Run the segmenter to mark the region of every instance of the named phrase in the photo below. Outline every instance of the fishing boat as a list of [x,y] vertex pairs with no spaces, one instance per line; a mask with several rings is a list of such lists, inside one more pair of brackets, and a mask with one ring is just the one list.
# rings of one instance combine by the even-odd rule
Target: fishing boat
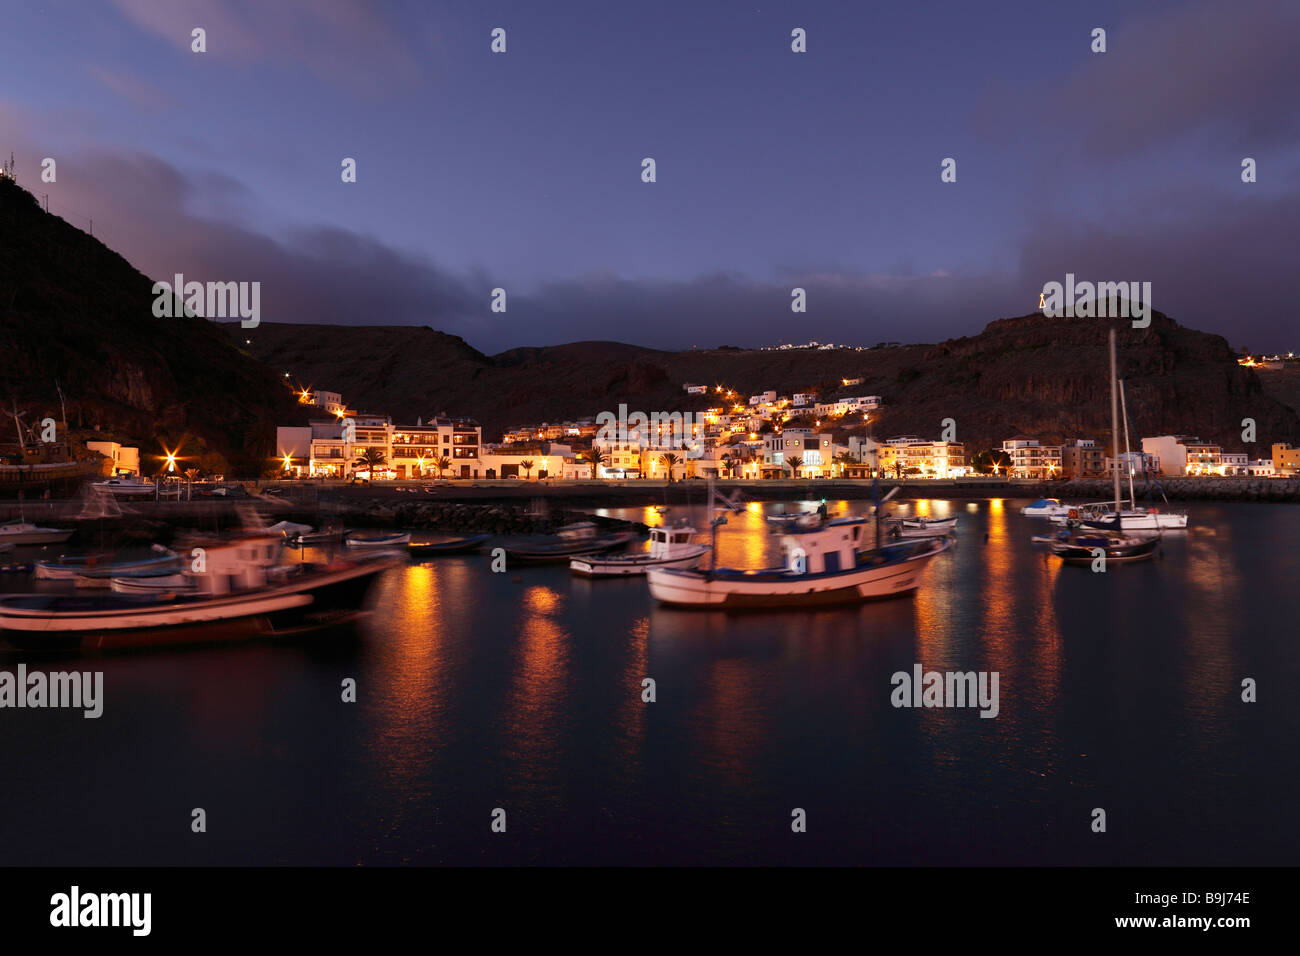
[[111,478],[101,482],[93,483],[92,487],[97,491],[109,493],[116,497],[125,498],[135,498],[154,497],[156,490],[156,485],[137,476],[123,476]]
[[74,529],[58,529],[41,527],[23,520],[0,525],[0,544],[7,543],[13,545],[46,545],[66,542],[74,533]]
[[784,561],[782,567],[765,569],[712,568],[707,570],[653,569],[646,572],[651,595],[662,604],[681,607],[764,608],[857,602],[906,594],[918,587],[924,566],[951,546],[953,540],[948,536],[867,547],[866,537],[867,519],[859,516],[830,519],[813,528],[786,528],[780,533]]
[[1041,498],[1021,509],[1022,516],[1031,517],[1052,518],[1066,516],[1070,510],[1070,506],[1063,505],[1058,498]]
[[669,527],[652,528],[650,534],[650,550],[644,553],[625,555],[601,555],[587,554],[570,559],[570,569],[576,576],[592,578],[642,575],[652,568],[692,568],[698,565],[709,549],[708,545],[693,543],[692,539],[697,530],[684,523]]
[[492,536],[489,532],[472,535],[447,539],[439,541],[411,543],[408,548],[408,553],[414,557],[420,557],[467,553],[478,550]]
[[[1119,472],[1117,468],[1113,471],[1114,481],[1114,511],[1105,522],[1095,522],[1090,528],[1053,540],[1048,548],[1065,563],[1073,565],[1091,565],[1103,554],[1106,562],[1131,562],[1152,558],[1159,544],[1160,536],[1127,533],[1121,505]],[[1117,446],[1120,433],[1119,422],[1119,390],[1118,386],[1115,331],[1112,327],[1109,334],[1112,410],[1112,437]],[[1125,455],[1127,459],[1127,424],[1125,423]]]
[[109,593],[94,596],[37,594],[0,597],[0,637],[22,649],[80,648],[85,649],[116,649],[235,639],[268,634],[287,634],[327,626],[362,612],[367,594],[378,575],[401,560],[399,552],[376,552],[361,559],[327,564],[279,565],[284,536],[255,532],[202,543],[204,558],[201,570],[189,569],[183,574],[192,586],[187,594],[171,589],[157,593]]
[[391,548],[409,545],[411,540],[410,532],[394,532],[396,533],[367,536],[361,536],[350,533],[345,536],[345,543],[350,548]]
[[576,555],[602,553],[622,549],[633,539],[635,533],[628,531],[600,534],[595,524],[591,522],[579,522],[561,528],[553,535],[543,535],[505,540],[502,545],[508,556],[523,562],[535,563],[564,561]]
[[61,556],[57,559],[36,562],[35,577],[42,580],[74,580],[87,575],[109,578],[144,571],[169,571],[180,570],[181,558],[169,549],[155,544],[151,549],[153,553],[146,557],[129,557],[122,555]]

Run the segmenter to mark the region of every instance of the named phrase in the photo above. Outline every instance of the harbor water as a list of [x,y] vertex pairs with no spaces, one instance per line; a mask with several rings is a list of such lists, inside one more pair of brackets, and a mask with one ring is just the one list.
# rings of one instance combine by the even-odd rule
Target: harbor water
[[[1190,531],[1166,533],[1156,560],[1095,572],[1062,564],[1029,540],[1050,526],[1019,514],[1025,500],[912,501],[914,513],[959,517],[956,547],[931,562],[914,596],[847,607],[735,613],[665,609],[651,601],[644,579],[580,580],[563,564],[492,571],[490,553],[442,557],[387,572],[375,588],[373,614],[350,627],[284,640],[116,655],[41,656],[0,649],[0,669],[103,671],[103,716],[87,720],[79,710],[0,709],[0,862],[11,865],[270,864],[384,865],[403,864],[1037,864],[1216,865],[1293,863],[1300,851],[1295,795],[1300,781],[1300,647],[1293,616],[1300,509],[1287,505],[1195,504]],[[894,674],[923,671],[997,673],[998,708],[896,706]],[[718,531],[719,563],[758,568],[780,561],[764,516],[799,505],[749,503]],[[704,529],[703,507],[600,512],[653,524],[685,518]],[[867,511],[867,502],[830,502],[830,513]],[[1243,701],[1243,682],[1254,681],[1256,700]]]

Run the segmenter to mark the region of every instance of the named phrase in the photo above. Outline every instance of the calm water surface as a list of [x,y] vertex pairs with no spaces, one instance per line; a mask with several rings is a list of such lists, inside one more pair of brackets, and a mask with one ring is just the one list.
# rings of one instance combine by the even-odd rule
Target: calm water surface
[[[582,582],[562,567],[522,567],[493,575],[488,554],[445,558],[391,572],[376,587],[377,611],[358,627],[314,639],[111,657],[45,658],[0,650],[0,665],[104,671],[104,717],[86,721],[78,711],[0,710],[0,864],[799,863],[864,864],[1294,864],[1300,854],[1295,798],[1300,778],[1300,667],[1293,607],[1300,508],[1262,505],[1193,505],[1194,530],[1166,535],[1160,560],[1099,573],[1062,566],[1028,541],[1048,525],[1018,514],[1023,501],[915,501],[918,512],[960,516],[958,547],[932,562],[915,597],[845,608],[733,614],[659,609],[641,580]],[[977,709],[894,709],[890,676],[918,662],[927,670],[998,671],[1000,715],[982,720]],[[762,517],[786,506],[751,504],[719,531],[720,562],[755,568],[779,559]],[[653,509],[614,509],[603,513],[657,523]],[[1244,677],[1259,681],[1259,703],[1240,702]],[[191,809],[207,811],[208,833],[190,833]],[[791,833],[792,809],[807,811],[808,832]],[[341,702],[341,682],[356,679],[358,703]],[[656,680],[657,702],[641,702],[642,678]],[[1089,829],[1095,807],[1107,811],[1107,833]],[[702,528],[704,510],[674,507],[668,519],[689,515]],[[507,833],[491,832],[492,811],[506,810]],[[864,510],[863,502],[831,502],[831,512]]]

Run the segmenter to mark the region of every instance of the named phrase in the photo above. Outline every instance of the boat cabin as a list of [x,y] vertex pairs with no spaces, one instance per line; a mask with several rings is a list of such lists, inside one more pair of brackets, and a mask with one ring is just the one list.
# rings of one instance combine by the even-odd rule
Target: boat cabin
[[270,571],[280,564],[285,540],[282,534],[253,534],[230,539],[214,540],[195,539],[179,552],[189,561],[187,576],[201,593],[217,595],[267,586]]
[[651,545],[649,554],[651,558],[665,558],[676,555],[685,547],[691,544],[692,536],[696,533],[696,529],[682,524],[670,528],[660,527],[651,529],[650,536]]
[[785,558],[785,571],[796,574],[816,574],[837,572],[853,568],[857,565],[857,552],[866,546],[864,537],[867,520],[861,516],[835,519],[807,529],[792,529],[782,534],[780,539]]

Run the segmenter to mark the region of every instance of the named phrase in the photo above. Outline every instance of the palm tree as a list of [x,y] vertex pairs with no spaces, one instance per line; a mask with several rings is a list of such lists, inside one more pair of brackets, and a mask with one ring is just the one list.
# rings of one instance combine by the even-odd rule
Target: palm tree
[[799,476],[799,471],[803,464],[803,460],[797,456],[787,460],[787,463],[792,470],[797,479]]
[[857,463],[858,459],[849,452],[844,452],[834,456],[834,461],[841,466],[841,476],[843,475],[845,466],[850,463]]
[[734,474],[734,465],[732,456],[728,453],[721,455],[720,462],[722,469],[727,472],[729,476]]
[[519,464],[526,471],[526,478],[531,478],[531,471],[535,464],[534,460],[521,460]]
[[599,472],[602,465],[609,460],[609,456],[594,449],[587,456],[592,468],[592,478],[595,479],[599,478]]
[[440,478],[442,477],[447,468],[451,467],[451,459],[444,455],[436,459],[434,463],[438,469]]
[[353,463],[354,470],[363,470],[373,477],[373,469],[386,463],[386,455],[377,448],[364,448]]
[[673,470],[680,460],[677,455],[670,453],[665,453],[659,457],[659,462],[666,468],[669,482],[673,481]]

